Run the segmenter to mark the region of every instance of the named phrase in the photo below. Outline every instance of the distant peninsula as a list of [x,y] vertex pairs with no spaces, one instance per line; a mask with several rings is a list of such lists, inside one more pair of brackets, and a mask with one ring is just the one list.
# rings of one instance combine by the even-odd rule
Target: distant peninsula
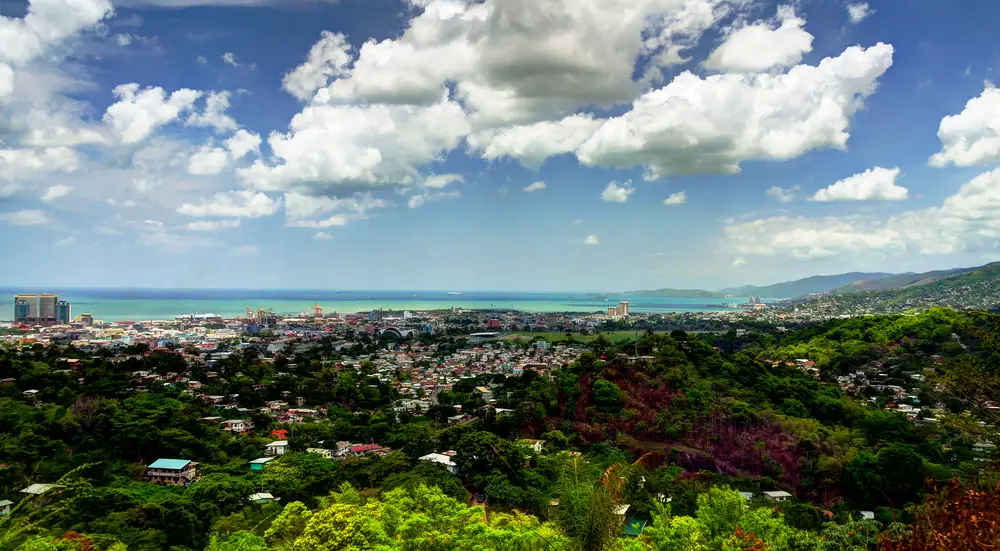
[[628,296],[654,298],[658,297],[671,298],[724,298],[728,295],[720,292],[709,291],[694,289],[678,289],[665,288],[653,290],[641,290],[626,292],[625,295]]

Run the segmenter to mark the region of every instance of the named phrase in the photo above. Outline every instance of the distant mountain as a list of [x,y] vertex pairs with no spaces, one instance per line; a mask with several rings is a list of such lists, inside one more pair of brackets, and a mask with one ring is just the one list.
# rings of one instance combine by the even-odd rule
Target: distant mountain
[[920,285],[974,271],[980,268],[957,268],[948,270],[941,270],[919,273],[905,273],[874,279],[856,281],[833,290],[835,294],[866,291],[880,291],[897,289],[915,285]]
[[653,298],[658,297],[681,298],[723,298],[727,295],[721,292],[717,292],[693,289],[676,289],[665,288],[654,290],[647,290],[631,291],[624,294],[628,296]]
[[792,298],[817,293],[826,292],[859,282],[874,282],[884,278],[894,277],[894,274],[884,273],[870,273],[852,272],[850,273],[821,276],[814,276],[803,279],[763,286],[746,286],[722,289],[720,292],[727,295],[742,297],[753,296],[760,296],[766,298]]

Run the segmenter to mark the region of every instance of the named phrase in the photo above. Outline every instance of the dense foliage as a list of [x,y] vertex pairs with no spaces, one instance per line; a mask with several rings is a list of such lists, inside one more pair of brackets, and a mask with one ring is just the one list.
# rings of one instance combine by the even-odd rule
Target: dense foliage
[[[644,333],[637,341],[622,346],[597,337],[575,362],[549,373],[495,374],[457,379],[426,411],[398,408],[397,384],[411,374],[378,368],[363,356],[352,361],[323,342],[290,348],[270,359],[252,346],[208,366],[198,355],[140,349],[95,354],[38,345],[0,351],[0,411],[0,498],[15,501],[10,515],[0,517],[0,548],[22,550],[219,551],[343,549],[712,549],[915,549],[929,541],[954,541],[970,537],[954,511],[976,512],[993,507],[997,494],[989,454],[1000,382],[1000,323],[995,316],[934,309],[921,315],[868,317],[832,321],[795,331],[718,335]],[[160,457],[196,460],[200,479],[187,486],[159,486],[145,480],[145,467]],[[324,417],[285,425],[259,408],[267,401],[294,397],[325,410]],[[336,441],[377,442],[394,450],[389,454],[331,460],[305,450],[331,447]],[[224,410],[185,391],[183,383],[149,384],[138,372],[206,381],[200,393],[233,397],[243,410]],[[289,430],[289,452],[255,472],[248,468],[279,428]],[[232,435],[204,417],[252,419],[255,430]],[[419,457],[452,449],[461,477]],[[36,497],[18,491],[35,482],[60,486]],[[925,498],[927,479],[957,484]],[[760,496],[767,491],[787,491],[794,499],[776,504]],[[444,354],[469,345],[447,338],[432,353]],[[279,502],[254,503],[249,496],[261,491],[275,495]],[[623,536],[622,524],[645,526],[640,536]],[[542,453],[519,441],[521,437],[545,440]],[[448,424],[459,410],[477,415],[472,421]],[[475,388],[488,385],[496,402],[489,405]],[[860,510],[874,511],[874,520],[858,520]]]

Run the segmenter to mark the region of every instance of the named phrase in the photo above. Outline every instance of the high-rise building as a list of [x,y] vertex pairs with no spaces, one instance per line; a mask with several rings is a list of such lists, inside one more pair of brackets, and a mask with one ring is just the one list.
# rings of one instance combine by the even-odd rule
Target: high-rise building
[[57,296],[52,294],[21,294],[14,297],[14,321],[21,323],[46,324],[69,323],[70,304],[62,300],[65,315],[60,318],[60,302]]
[[629,317],[629,302],[624,300],[619,302],[619,315],[625,317]]
[[57,310],[58,296],[51,294],[43,294],[39,296],[39,323],[55,323],[57,318]]
[[58,324],[67,325],[71,322],[72,318],[71,311],[71,305],[66,301],[58,301],[56,305],[56,320]]
[[37,295],[16,295],[14,298],[14,322],[33,322],[37,315]]

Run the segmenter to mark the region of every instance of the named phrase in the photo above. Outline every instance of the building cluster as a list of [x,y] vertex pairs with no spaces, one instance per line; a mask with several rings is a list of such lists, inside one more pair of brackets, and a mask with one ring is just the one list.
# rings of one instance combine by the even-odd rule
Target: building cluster
[[607,316],[613,319],[618,319],[625,318],[629,317],[629,302],[622,299],[617,306],[608,307]]
[[20,324],[49,326],[70,323],[72,318],[71,306],[68,302],[59,300],[58,296],[51,294],[19,294],[14,297],[14,322]]

